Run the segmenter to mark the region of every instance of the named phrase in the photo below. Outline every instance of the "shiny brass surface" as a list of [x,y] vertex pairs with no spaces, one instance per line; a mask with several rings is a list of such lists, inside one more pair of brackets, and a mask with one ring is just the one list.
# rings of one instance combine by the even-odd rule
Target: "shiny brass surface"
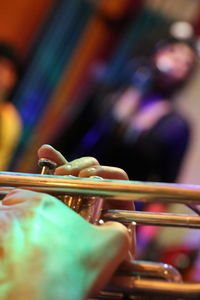
[[120,276],[124,275],[129,276],[134,276],[138,278],[142,277],[147,278],[152,278],[163,279],[169,282],[173,282],[182,283],[182,278],[180,274],[175,268],[168,264],[162,263],[157,263],[148,261],[136,260],[132,260],[130,261],[126,261],[121,264],[116,273],[116,276]]
[[183,283],[169,282],[158,280],[137,279],[136,277],[124,276],[114,276],[110,283],[110,287],[107,288],[108,291],[119,292],[128,294],[133,295],[142,294],[144,298],[142,299],[150,299],[144,297],[150,295],[154,295],[155,300],[157,295],[163,295],[169,297],[166,299],[177,299],[181,300],[186,299],[190,300],[193,299],[200,299],[200,283]]
[[106,221],[116,221],[124,224],[128,224],[134,222],[138,225],[151,225],[160,226],[181,227],[199,229],[200,227],[200,217],[198,216],[191,216],[182,214],[162,213],[143,212],[139,211],[114,210],[107,210],[102,212],[101,217]]
[[[181,203],[198,205],[200,202],[200,186],[196,185],[171,184],[165,183],[157,183],[132,181],[114,180],[99,180],[92,178],[81,178],[70,176],[39,175],[37,174],[22,173],[0,172],[0,185],[3,187],[18,187],[36,191],[45,192],[56,195],[67,194],[67,195],[94,196],[103,196],[106,200],[106,198],[118,200],[134,200],[146,202],[155,202],[155,201],[171,203]],[[2,188],[2,192],[6,192],[6,188]]]
[[[143,182],[114,180],[99,180],[96,178],[79,178],[71,176],[65,176],[43,175],[23,173],[0,172],[0,195],[2,197],[12,189],[16,187],[31,190],[48,193],[59,198],[67,205],[81,215],[87,220],[92,223],[97,224],[100,218],[105,221],[109,220],[121,222],[126,225],[135,224],[142,224],[164,226],[186,227],[200,229],[200,211],[199,207],[200,201],[200,186],[194,185]],[[200,299],[200,283],[185,283],[181,282],[181,275],[172,267],[167,265],[150,262],[134,261],[122,264],[113,277],[110,283],[105,289],[103,294],[92,299],[133,299],[137,300],[150,299],[182,299]],[[184,204],[191,208],[197,215],[189,215],[162,213],[155,213],[132,211],[128,211],[112,210],[102,211],[102,206],[103,202],[109,199],[116,200],[149,202],[180,203]]]

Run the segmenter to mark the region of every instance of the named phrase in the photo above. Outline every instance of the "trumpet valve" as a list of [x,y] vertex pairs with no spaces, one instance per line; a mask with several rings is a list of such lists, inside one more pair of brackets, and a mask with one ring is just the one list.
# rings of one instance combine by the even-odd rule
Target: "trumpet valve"
[[45,158],[41,158],[38,162],[38,166],[42,168],[41,173],[43,175],[48,174],[52,175],[50,174],[53,174],[54,171],[57,166],[57,164],[55,162]]

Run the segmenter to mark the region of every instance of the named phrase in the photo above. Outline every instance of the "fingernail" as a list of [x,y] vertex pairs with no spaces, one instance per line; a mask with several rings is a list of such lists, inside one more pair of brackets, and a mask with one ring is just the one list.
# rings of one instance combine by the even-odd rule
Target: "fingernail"
[[44,146],[52,149],[54,148],[50,145],[48,144],[44,144],[42,145],[40,146],[42,147]]

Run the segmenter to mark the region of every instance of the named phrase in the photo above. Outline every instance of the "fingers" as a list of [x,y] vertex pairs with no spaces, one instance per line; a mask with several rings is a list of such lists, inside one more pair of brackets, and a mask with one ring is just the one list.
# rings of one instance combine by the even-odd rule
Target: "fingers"
[[6,195],[2,201],[2,204],[7,206],[14,205],[28,201],[30,202],[33,198],[38,198],[38,193],[26,190],[18,189],[13,189]]
[[[135,247],[135,243],[133,243],[132,238],[129,231],[127,227],[120,223],[112,221],[108,222],[107,222],[100,226],[97,226],[97,230],[100,232],[102,232],[104,236],[109,233],[111,233],[117,242],[118,245],[120,244],[121,245],[120,247],[123,252],[123,256],[121,256],[121,259],[126,258],[128,254],[131,247]],[[117,245],[114,245],[114,241],[113,239],[112,246],[112,247],[116,247]]]
[[[91,157],[81,157],[83,158],[76,159],[66,164],[59,167],[55,170],[55,175],[67,175],[80,176],[81,172],[86,169],[94,168],[97,166],[99,166],[99,163],[95,158]],[[89,176],[91,176],[90,174]],[[88,177],[87,175],[86,177]]]
[[112,179],[127,180],[128,176],[125,171],[119,168],[107,166],[101,166],[96,158],[92,157],[84,157],[76,159],[70,162],[67,161],[61,153],[49,145],[42,145],[38,151],[39,158],[46,158],[56,162],[58,166],[55,171],[55,175],[71,175],[80,177],[84,177],[99,176],[106,179]]
[[82,169],[79,174],[79,177],[86,177],[95,176],[99,176],[106,179],[113,179],[124,180],[128,180],[128,176],[125,171],[119,168],[107,166],[103,166],[97,165],[91,168],[87,169]]
[[128,176],[125,171],[119,168],[107,166],[103,166],[99,165],[99,163],[95,158],[91,157],[82,157],[84,158],[77,159],[57,168],[55,172],[55,175],[71,175],[81,177],[86,177],[98,176],[107,179],[109,179],[128,180]]
[[[107,166],[96,165],[91,168],[82,169],[77,176],[82,177],[88,177],[97,176],[101,177],[105,179],[127,180],[128,180],[128,176],[124,170],[119,168]],[[112,208],[123,210],[134,210],[134,205],[132,201],[127,201],[121,200],[123,201],[117,200],[106,200],[104,203],[104,209],[114,209]]]
[[28,210],[28,211],[33,210],[39,206],[43,207],[42,206],[48,207],[55,204],[60,202],[57,199],[52,196],[48,194],[36,192],[20,189],[14,189],[6,195],[2,201],[2,206],[0,206],[0,210],[7,210],[5,209],[17,211],[22,211],[20,212]]
[[116,269],[123,260],[126,259],[130,245],[130,239],[129,234],[127,228],[123,225],[119,223],[115,222],[109,222],[99,226],[94,226],[94,233],[92,239],[93,243],[90,245],[94,248],[92,252],[92,258],[86,262],[92,263],[92,268],[96,267],[97,272],[97,279],[92,286],[91,291],[93,293],[97,292],[100,289],[106,284]]
[[8,193],[4,199],[2,201],[2,205],[0,206],[0,210],[1,216],[5,214],[10,216],[10,220],[13,219],[18,219],[18,221],[24,219],[22,220],[27,219],[27,217],[32,219],[35,213],[34,213],[36,208],[40,203],[41,193],[38,193],[30,191],[19,189],[13,189],[12,191]]
[[39,148],[38,153],[39,160],[41,158],[45,158],[54,161],[58,166],[55,171],[55,175],[68,175],[79,176],[80,171],[84,169],[99,165],[98,161],[95,158],[91,157],[84,157],[77,159],[74,160],[70,162],[67,161],[62,154],[51,146],[49,145],[43,145]]
[[59,166],[69,163],[67,161],[62,154],[51,146],[46,144],[44,145],[42,145],[38,150],[38,155],[39,159],[41,158],[45,158],[53,161]]

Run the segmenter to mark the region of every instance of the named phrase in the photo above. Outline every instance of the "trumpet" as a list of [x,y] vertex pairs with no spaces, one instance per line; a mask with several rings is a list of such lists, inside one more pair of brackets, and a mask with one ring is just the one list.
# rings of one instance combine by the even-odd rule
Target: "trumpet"
[[[126,225],[135,224],[183,227],[200,229],[200,186],[194,185],[159,183],[102,179],[94,178],[81,178],[70,176],[60,176],[40,174],[4,172],[0,172],[0,192],[1,198],[13,188],[20,188],[40,192],[48,193],[58,198],[81,215],[90,222],[98,224],[99,220],[105,221],[110,220],[121,222]],[[200,283],[186,283],[182,282],[181,276],[175,268],[166,264],[140,261],[132,261],[122,264],[113,277],[107,287],[92,299],[124,299],[129,295],[127,299],[157,299],[165,297],[173,299],[200,299]],[[161,202],[168,203],[181,203],[188,206],[193,211],[192,215],[175,214],[165,213],[153,213],[133,211],[109,210],[106,211],[102,209],[102,203],[111,199],[117,201]],[[148,298],[150,294],[154,298]]]

